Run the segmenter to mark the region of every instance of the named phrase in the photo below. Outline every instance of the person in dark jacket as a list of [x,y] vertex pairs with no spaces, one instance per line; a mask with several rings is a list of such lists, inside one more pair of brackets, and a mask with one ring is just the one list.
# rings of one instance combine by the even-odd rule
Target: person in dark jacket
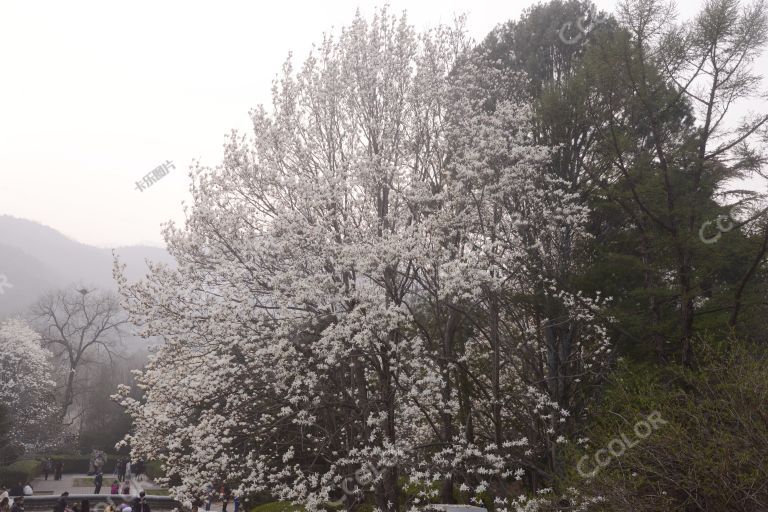
[[146,500],[146,495],[144,491],[141,491],[137,497],[132,501],[131,506],[132,512],[151,512],[149,505]]
[[63,471],[63,463],[62,461],[58,461],[55,465],[55,469],[54,478],[56,480],[61,480]]
[[48,457],[45,462],[43,468],[45,480],[47,481],[49,476],[53,471],[53,463],[50,457]]
[[231,491],[227,485],[222,484],[220,491],[220,499],[222,503],[222,512],[227,512],[227,508],[231,497]]
[[125,478],[126,468],[126,461],[122,458],[120,458],[116,463],[116,469],[117,473],[118,481],[122,482]]
[[98,472],[94,478],[94,486],[95,484],[94,494],[100,494],[101,487],[102,487],[103,480],[103,476],[101,472]]
[[10,508],[10,512],[24,512],[24,498],[20,497],[16,499],[15,498],[13,506]]
[[135,476],[135,478],[141,481],[143,476],[144,476],[146,471],[146,467],[143,459],[139,459],[132,467],[132,472]]
[[11,487],[9,491],[9,496],[12,497],[22,497],[25,495],[24,494],[23,490],[24,486],[22,482],[18,482],[15,486]]
[[67,498],[69,495],[69,493],[65,491],[65,492],[61,494],[59,499],[54,507],[54,508],[53,512],[65,512],[67,508]]

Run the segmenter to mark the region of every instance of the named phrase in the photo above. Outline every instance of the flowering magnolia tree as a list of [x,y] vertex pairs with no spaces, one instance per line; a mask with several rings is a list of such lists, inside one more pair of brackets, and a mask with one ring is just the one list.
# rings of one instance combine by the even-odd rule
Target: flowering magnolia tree
[[[142,283],[128,284],[118,262],[115,271],[127,310],[146,335],[161,335],[166,341],[137,380],[145,392],[141,400],[132,399],[124,387],[118,396],[135,422],[129,442],[135,457],[160,459],[177,496],[185,500],[201,494],[209,482],[225,481],[243,495],[266,494],[317,510],[340,500],[348,509],[372,499],[379,510],[400,510],[437,501],[481,501],[500,510],[537,510],[552,500],[538,482],[550,476],[556,445],[568,442],[569,402],[599,372],[607,349],[604,332],[594,318],[601,304],[563,289],[551,273],[562,265],[561,239],[578,240],[586,214],[558,181],[542,175],[551,151],[530,141],[530,109],[520,97],[524,77],[503,74],[475,57],[461,27],[441,27],[419,35],[406,22],[382,12],[369,23],[359,17],[336,38],[326,37],[297,72],[288,62],[273,89],[272,108],[253,111],[254,138],[232,135],[221,166],[203,173],[193,187],[194,205],[183,230],[169,224],[164,236],[179,268],[157,265]],[[556,346],[546,335],[547,321],[574,325],[569,351]],[[541,297],[560,307],[559,318],[546,318],[537,307]],[[547,362],[557,350],[557,365]]]
[[[3,407],[3,413],[7,416],[5,420],[8,432],[6,441],[13,450],[34,451],[47,448],[53,440],[54,429],[53,424],[57,412],[54,395],[56,383],[51,379],[50,353],[41,346],[40,336],[21,320],[10,319],[0,323],[0,403]],[[9,448],[3,445],[2,449]]]

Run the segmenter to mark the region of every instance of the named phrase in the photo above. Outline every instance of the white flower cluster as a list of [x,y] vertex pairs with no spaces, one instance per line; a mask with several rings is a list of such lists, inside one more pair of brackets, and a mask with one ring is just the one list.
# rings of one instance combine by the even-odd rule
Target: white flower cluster
[[[550,290],[548,279],[567,257],[561,247],[579,239],[586,213],[558,180],[547,179],[542,169],[551,151],[530,143],[530,107],[514,101],[488,102],[517,84],[517,78],[474,63],[463,30],[442,27],[423,34],[384,11],[370,23],[359,17],[335,39],[328,36],[297,73],[288,62],[273,89],[273,108],[253,111],[254,138],[232,135],[221,167],[200,174],[193,187],[194,205],[183,230],[169,224],[165,237],[178,269],[157,265],[144,282],[129,284],[116,266],[126,309],[147,334],[166,339],[138,380],[146,396],[134,401],[123,388],[119,397],[134,420],[134,430],[127,440],[136,456],[162,460],[176,496],[187,501],[202,492],[208,481],[228,481],[240,495],[263,493],[317,510],[340,498],[361,500],[373,490],[378,509],[405,508],[438,499],[441,485],[468,493],[468,499],[501,499],[510,510],[535,510],[511,498],[514,483],[533,473],[547,476],[547,456],[569,436],[569,406],[581,389],[573,378],[590,378],[602,363],[592,358],[604,340],[591,308]],[[371,465],[378,471],[348,490],[349,475]],[[546,348],[560,352],[561,366],[548,368]],[[541,299],[557,317],[542,316],[535,306]],[[413,488],[408,499],[399,491],[405,476]]]
[[49,360],[53,355],[42,347],[39,335],[20,319],[10,319],[0,323],[0,402],[3,408],[2,414],[10,419],[9,441],[29,451],[46,450],[53,441],[55,417],[58,411],[54,399],[55,383],[52,379],[52,370]]

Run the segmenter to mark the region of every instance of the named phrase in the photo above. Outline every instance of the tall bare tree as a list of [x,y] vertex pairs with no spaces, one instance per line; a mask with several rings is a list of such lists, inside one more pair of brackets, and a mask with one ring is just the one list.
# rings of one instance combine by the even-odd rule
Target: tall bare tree
[[[65,373],[60,384],[60,418],[62,422],[66,420],[77,395],[79,379],[76,373],[94,361],[94,357],[107,358],[111,362],[120,344],[127,320],[120,306],[118,297],[112,292],[93,289],[71,287],[52,292],[38,301],[32,309],[35,324],[42,337],[43,345],[51,350],[59,361]],[[76,418],[71,418],[70,423],[74,422]]]

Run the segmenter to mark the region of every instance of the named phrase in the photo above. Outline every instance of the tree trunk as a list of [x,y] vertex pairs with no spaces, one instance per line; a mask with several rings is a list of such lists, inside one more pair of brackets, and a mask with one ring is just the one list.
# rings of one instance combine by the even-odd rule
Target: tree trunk
[[[441,392],[441,397],[444,404],[450,401],[453,388],[453,381],[451,373],[454,354],[454,340],[457,328],[460,322],[460,316],[457,311],[449,310],[442,342],[442,357],[440,362],[441,372],[444,382]],[[454,427],[453,423],[454,419],[446,407],[441,413],[441,438],[444,443],[450,443],[454,435]],[[453,493],[453,474],[441,482],[440,491],[440,503],[452,504],[456,502]]]

